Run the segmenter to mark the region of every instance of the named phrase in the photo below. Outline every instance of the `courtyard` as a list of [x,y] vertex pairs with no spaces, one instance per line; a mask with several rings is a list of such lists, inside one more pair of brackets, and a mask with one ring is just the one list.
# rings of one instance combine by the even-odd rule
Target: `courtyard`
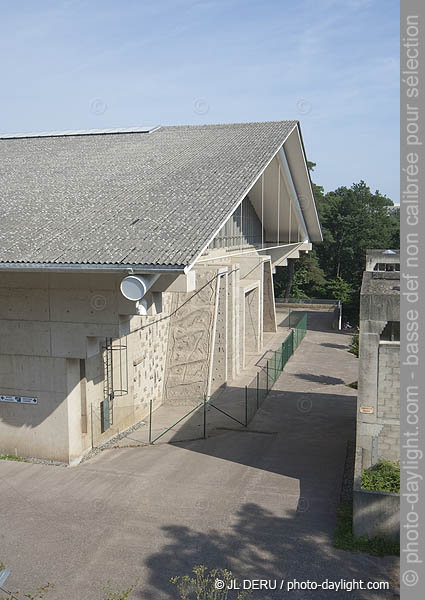
[[[177,598],[177,590],[170,583],[170,577],[189,573],[194,565],[229,568],[240,579],[352,580],[392,580],[397,567],[397,557],[378,558],[334,549],[332,542],[344,468],[347,441],[355,439],[356,391],[346,385],[357,379],[357,359],[347,351],[350,337],[330,328],[330,312],[309,313],[309,330],[299,349],[290,360],[257,414],[246,429],[223,429],[205,440],[105,450],[77,467],[65,467],[6,461],[0,462],[1,508],[1,560],[13,571],[7,582],[8,589],[27,591],[51,581],[55,586],[47,598],[96,600],[102,597],[102,588],[108,580],[115,589],[124,588],[138,580],[132,597],[145,600]],[[339,593],[338,597],[378,599],[394,597],[394,591]],[[292,598],[328,598],[329,591],[292,591]],[[263,599],[280,598],[279,592],[259,592],[251,597]]]

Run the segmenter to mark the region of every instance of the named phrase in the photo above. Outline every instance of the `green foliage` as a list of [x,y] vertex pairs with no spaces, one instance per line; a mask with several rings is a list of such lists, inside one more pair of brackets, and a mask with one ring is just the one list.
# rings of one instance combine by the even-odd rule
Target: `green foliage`
[[393,205],[392,201],[381,195],[378,190],[373,194],[363,180],[349,188],[343,186],[332,192],[327,193],[320,201],[318,208],[324,236],[324,242],[318,246],[318,256],[326,262],[321,262],[330,278],[339,276],[350,283],[356,284],[360,283],[365,264],[365,257],[367,248],[387,248],[395,243],[394,217],[388,213],[388,207]]
[[395,555],[399,555],[400,551],[400,546],[398,541],[386,538],[375,538],[369,539],[362,537],[357,538],[353,536],[352,527],[352,504],[349,502],[342,502],[338,510],[333,543],[334,547],[347,551],[356,552],[364,552],[376,556]]
[[[247,596],[247,592],[240,592],[227,589],[235,578],[231,572],[225,569],[214,569],[210,571],[203,565],[194,566],[190,575],[178,576],[174,577],[170,580],[177,588],[180,600],[231,600],[232,598],[236,600],[241,600]],[[224,583],[224,589],[216,589],[216,579]]]
[[359,334],[357,333],[352,336],[352,338],[351,343],[348,352],[352,353],[354,355],[358,358],[359,356]]
[[328,282],[327,288],[329,292],[330,298],[338,300],[344,303],[350,302],[353,296],[353,286],[339,276]]
[[[307,254],[302,254],[299,260],[296,261],[293,281],[290,296],[296,298],[325,297],[327,282],[322,268],[320,267],[316,253],[312,251]],[[275,279],[275,292],[277,297],[283,297],[285,292],[288,281],[288,269],[278,269]]]
[[348,387],[353,388],[351,389],[356,389],[357,391],[358,387],[358,381],[355,381],[353,382],[349,384],[348,383]]
[[[358,323],[359,299],[362,277],[365,266],[366,250],[376,248],[400,248],[400,232],[399,209],[394,208],[392,201],[378,191],[373,193],[363,180],[349,188],[342,186],[335,190],[325,194],[323,187],[312,183],[313,191],[323,232],[323,242],[316,245],[314,251],[302,256],[296,263],[290,296],[298,298],[308,297],[340,299],[344,305],[344,318],[349,319],[354,324]],[[286,269],[279,269],[275,279],[277,296],[283,296],[288,283]],[[308,161],[309,172],[313,172],[316,164]]]
[[104,600],[128,600],[128,599],[134,590],[137,584],[137,580],[127,588],[120,591],[116,591],[111,587],[111,583],[109,581],[104,589]]
[[[13,597],[31,600],[41,600],[45,599],[47,594],[54,586],[52,583],[48,582],[47,585],[40,587],[33,593],[26,593],[22,595],[18,592],[14,592],[5,596],[0,596],[0,600],[12,600]],[[115,591],[110,587],[110,583],[109,581],[104,589],[104,600],[128,600],[131,594],[134,590],[137,584],[137,579],[136,582],[128,588],[121,591]],[[6,568],[4,564],[0,561],[0,571]]]
[[374,490],[378,491],[400,493],[400,464],[382,460],[366,470],[362,474],[361,485],[362,489]]
[[0,460],[22,461],[24,461],[24,458],[21,457],[13,454],[0,454]]

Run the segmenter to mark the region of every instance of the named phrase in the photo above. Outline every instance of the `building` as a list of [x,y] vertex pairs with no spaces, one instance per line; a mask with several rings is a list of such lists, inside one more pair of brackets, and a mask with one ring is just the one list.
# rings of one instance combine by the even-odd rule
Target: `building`
[[322,240],[299,123],[295,121],[52,133],[0,136],[1,223],[0,234],[0,451],[70,462],[78,461],[96,440],[107,440],[113,430],[123,430],[144,418],[151,404],[195,404],[205,394],[209,397],[239,374],[251,354],[262,349],[264,332],[276,331],[272,272]]
[[357,431],[353,499],[353,531],[356,536],[372,537],[389,537],[399,540],[400,530],[400,499],[399,494],[366,490],[361,487],[362,472],[382,460],[400,461],[400,250],[368,250],[366,260],[366,270],[363,276],[360,303],[359,377],[358,386]]
[[400,259],[399,250],[368,250],[361,291],[360,314],[359,365],[357,428],[357,437],[358,467],[365,469],[382,460],[398,461],[400,457],[400,324]]

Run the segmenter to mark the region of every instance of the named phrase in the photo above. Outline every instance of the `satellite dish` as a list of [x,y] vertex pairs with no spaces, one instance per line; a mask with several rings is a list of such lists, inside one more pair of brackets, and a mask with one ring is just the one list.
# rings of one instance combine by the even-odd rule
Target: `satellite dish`
[[124,297],[129,300],[138,302],[143,298],[148,291],[158,279],[161,275],[157,274],[135,275],[132,274],[125,277],[121,282],[120,289]]
[[147,291],[149,286],[147,281],[146,281],[145,277],[137,275],[129,275],[122,280],[120,286],[121,291],[125,298],[132,301],[138,301],[142,299]]

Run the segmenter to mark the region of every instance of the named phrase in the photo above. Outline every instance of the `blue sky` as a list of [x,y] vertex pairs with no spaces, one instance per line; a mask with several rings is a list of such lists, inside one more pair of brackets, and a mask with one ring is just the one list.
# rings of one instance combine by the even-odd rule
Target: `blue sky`
[[2,92],[0,98],[0,129],[3,133],[165,124],[185,124],[292,119],[300,119],[308,158],[318,163],[312,178],[328,190],[364,179],[373,191],[377,189],[399,203],[399,3],[394,0],[202,0],[149,1],[139,0],[101,1],[45,0],[12,2],[1,0],[0,46],[2,57]]

